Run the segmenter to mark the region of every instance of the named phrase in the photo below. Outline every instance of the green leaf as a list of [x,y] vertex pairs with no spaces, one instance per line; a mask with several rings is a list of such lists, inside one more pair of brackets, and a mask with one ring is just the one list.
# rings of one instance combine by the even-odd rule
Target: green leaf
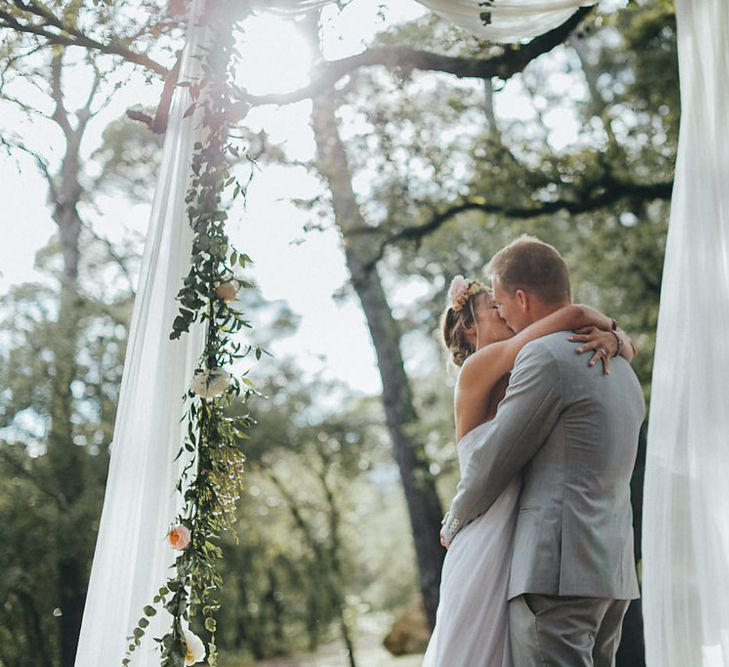
[[205,627],[209,632],[214,633],[216,632],[216,622],[214,618],[210,617],[209,617],[205,619]]
[[[148,605],[143,608],[143,611],[145,615],[150,617],[156,615],[157,612],[155,608],[150,605]],[[160,591],[162,590],[161,588]]]

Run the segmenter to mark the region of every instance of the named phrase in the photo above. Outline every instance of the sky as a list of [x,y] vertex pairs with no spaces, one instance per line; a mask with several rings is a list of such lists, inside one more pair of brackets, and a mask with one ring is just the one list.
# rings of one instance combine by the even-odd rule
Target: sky
[[[381,388],[373,351],[361,310],[354,301],[336,302],[331,295],[346,282],[348,277],[337,235],[333,230],[305,235],[302,230],[309,218],[289,201],[293,197],[305,197],[317,193],[316,181],[301,170],[269,168],[257,173],[250,188],[246,212],[232,217],[229,227],[232,242],[254,258],[252,276],[266,300],[285,300],[301,319],[297,333],[270,346],[275,356],[291,356],[304,371],[342,380],[358,392],[373,393]],[[46,203],[47,186],[30,160],[23,156],[9,157],[0,153],[0,197],[3,202],[2,225],[3,241],[0,245],[0,296],[12,284],[35,280],[40,276],[34,268],[34,255],[56,230]],[[282,92],[307,84],[310,57],[293,21],[263,15],[252,20],[246,45],[242,47],[243,67],[239,78],[253,93]],[[358,52],[382,25],[374,3],[359,3],[341,17],[327,10],[328,57],[335,58]],[[251,125],[265,127],[274,141],[284,141],[289,153],[303,157],[313,155],[313,138],[307,124],[310,104],[305,102],[287,107],[262,109],[252,114]],[[121,238],[126,227],[145,232],[150,206],[132,206],[121,197],[103,198],[101,215],[94,214],[94,228],[108,238]],[[98,143],[104,124],[135,104],[156,104],[160,90],[137,79],[125,87],[92,126],[84,152],[88,155]],[[28,123],[18,114],[14,124],[19,134],[32,135],[34,145],[59,152],[59,137],[52,125],[38,122]],[[415,2],[391,2],[393,20],[411,19],[425,11]],[[74,88],[67,82],[69,107],[73,107]],[[77,90],[80,102],[83,86]]]
[[[344,381],[357,392],[376,393],[381,387],[374,354],[362,311],[354,298],[334,300],[333,294],[349,280],[339,239],[334,229],[305,234],[302,229],[311,218],[292,204],[291,199],[316,196],[319,187],[315,179],[301,168],[266,167],[253,178],[245,211],[232,216],[229,231],[232,242],[255,260],[252,275],[266,301],[285,300],[301,318],[297,333],[270,346],[275,356],[292,356],[304,372]],[[0,296],[12,284],[38,279],[33,256],[55,231],[46,202],[46,184],[29,159],[11,157],[0,153],[0,197],[3,203],[0,255]],[[262,15],[251,20],[242,46],[242,64],[239,79],[253,94],[284,92],[307,84],[310,55],[294,21]],[[375,33],[388,24],[420,17],[427,10],[412,0],[388,0],[385,24],[378,10],[379,3],[356,0],[340,13],[333,5],[324,10],[325,57],[332,60],[360,52]],[[314,142],[308,123],[310,102],[280,107],[266,107],[252,111],[246,123],[254,129],[265,128],[273,142],[284,142],[288,155],[305,160],[314,154]],[[132,205],[120,196],[102,198],[99,212],[88,211],[95,230],[110,239],[122,238],[128,228],[144,234],[149,214],[149,205]],[[121,89],[107,109],[92,123],[84,151],[87,156],[98,145],[104,125],[135,104],[156,104],[160,89],[137,76]],[[51,124],[27,123],[19,114],[14,122],[19,134],[32,137],[35,145],[59,153],[59,136]],[[517,82],[510,82],[497,98],[497,113],[528,118],[534,113],[524,107]],[[565,146],[577,139],[577,125],[567,112],[553,120],[553,144]],[[73,84],[66,82],[70,106],[82,99],[85,84],[82,77]],[[568,89],[575,86],[573,77],[560,82],[558,77],[551,85]]]

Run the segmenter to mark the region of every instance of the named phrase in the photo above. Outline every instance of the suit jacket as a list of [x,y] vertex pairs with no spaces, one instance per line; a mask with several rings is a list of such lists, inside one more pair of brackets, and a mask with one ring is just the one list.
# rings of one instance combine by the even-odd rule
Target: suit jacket
[[576,354],[575,345],[566,340],[571,332],[559,332],[527,343],[516,359],[505,397],[471,454],[442,531],[448,544],[460,529],[487,510],[520,471],[523,479],[516,525],[508,599],[525,593],[620,599],[631,599],[639,596],[634,560],[632,517],[629,485],[637,452],[639,430],[646,411],[642,391],[632,368],[622,357],[611,360],[610,375],[603,375],[601,363],[588,368],[586,356]]

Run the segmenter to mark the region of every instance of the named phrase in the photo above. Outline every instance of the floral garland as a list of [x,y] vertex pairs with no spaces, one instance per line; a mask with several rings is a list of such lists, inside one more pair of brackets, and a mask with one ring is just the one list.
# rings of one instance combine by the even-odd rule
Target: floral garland
[[217,665],[215,612],[219,607],[215,594],[223,583],[216,564],[222,554],[218,541],[222,532],[233,526],[246,458],[240,448],[254,422],[250,416],[230,417],[225,412],[234,400],[245,400],[254,392],[252,382],[244,375],[239,379],[225,369],[253,352],[259,360],[264,350],[234,341],[232,335],[251,325],[232,304],[239,290],[252,285],[238,277],[233,267],[244,267],[252,260],[231,247],[224,227],[228,215],[221,205],[223,191],[233,185],[232,197],[245,196],[246,188],[231,173],[232,161],[241,155],[229,137],[233,109],[240,118],[240,103],[235,104],[231,90],[232,71],[237,62],[232,27],[237,0],[208,2],[204,19],[214,37],[204,51],[201,79],[181,84],[190,88],[192,103],[185,116],[199,108],[205,139],[195,144],[192,165],[193,179],[184,199],[193,236],[190,270],[176,298],[181,304],[169,338],[178,340],[194,322],[206,322],[205,346],[190,386],[185,396],[187,435],[176,458],[187,452],[192,455],[175,488],[183,495],[184,506],[167,536],[168,545],[177,552],[172,574],[147,606],[128,640],[127,653],[121,665],[131,665],[131,654],[139,647],[145,632],[160,605],[172,615],[171,629],[157,641],[161,652],[161,667],[180,667],[202,661],[206,655],[204,642],[189,629],[189,620],[199,614],[210,637],[207,649],[209,665]]

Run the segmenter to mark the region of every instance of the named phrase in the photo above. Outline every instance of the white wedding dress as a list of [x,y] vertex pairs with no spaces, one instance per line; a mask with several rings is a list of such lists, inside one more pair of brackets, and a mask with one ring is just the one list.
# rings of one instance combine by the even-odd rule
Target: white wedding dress
[[[491,508],[457,533],[447,552],[443,566],[436,622],[421,667],[513,667],[509,645],[507,589],[511,563],[513,536],[521,483],[520,478],[515,478],[503,492]],[[459,465],[462,474],[472,451],[485,424],[481,424],[461,438],[457,445]]]

